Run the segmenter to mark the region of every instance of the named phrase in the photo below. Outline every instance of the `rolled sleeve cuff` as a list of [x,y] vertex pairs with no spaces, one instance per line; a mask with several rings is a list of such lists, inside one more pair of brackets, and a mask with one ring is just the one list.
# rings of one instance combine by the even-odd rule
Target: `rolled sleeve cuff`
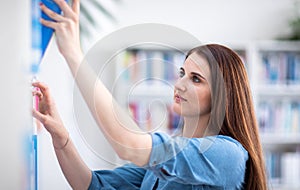
[[100,189],[100,186],[99,181],[95,173],[95,172],[92,171],[92,177],[91,182],[88,188],[88,190],[91,190]]
[[164,140],[164,136],[163,138],[162,134],[157,133],[153,133],[152,135],[151,133],[152,139],[152,148],[148,165],[150,168],[155,166],[162,162],[164,160],[164,156],[163,151],[164,153],[164,145],[163,147]]
[[167,134],[163,133],[153,133],[152,136],[152,148],[148,165],[150,168],[164,163],[172,159],[176,159],[177,154],[182,151],[182,149],[186,146],[189,141],[187,138],[173,138]]

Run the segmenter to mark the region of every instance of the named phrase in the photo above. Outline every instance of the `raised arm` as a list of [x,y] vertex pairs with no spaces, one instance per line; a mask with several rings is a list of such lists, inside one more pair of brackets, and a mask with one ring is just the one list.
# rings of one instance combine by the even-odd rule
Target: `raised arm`
[[80,90],[90,110],[98,125],[120,158],[130,161],[137,165],[142,166],[148,163],[149,157],[151,152],[152,140],[151,135],[142,132],[133,120],[119,106],[115,101],[111,94],[84,60],[84,57],[80,47],[79,32],[79,0],[74,0],[71,8],[64,0],[53,0],[59,5],[63,12],[64,16],[59,15],[52,12],[44,6],[40,8],[50,17],[56,21],[56,22],[41,20],[42,24],[54,29],[56,34],[57,42],[60,51],[66,60]]

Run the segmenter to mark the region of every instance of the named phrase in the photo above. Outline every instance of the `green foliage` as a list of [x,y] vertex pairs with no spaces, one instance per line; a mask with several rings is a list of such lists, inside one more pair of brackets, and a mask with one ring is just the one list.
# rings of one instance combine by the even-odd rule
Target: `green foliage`
[[300,2],[299,0],[295,0],[294,3],[294,11],[295,15],[294,18],[289,21],[289,26],[291,29],[291,34],[289,36],[285,37],[279,38],[279,40],[300,40]]
[[300,17],[298,17],[296,18],[290,22],[290,26],[291,26],[293,32],[290,38],[290,40],[300,40]]

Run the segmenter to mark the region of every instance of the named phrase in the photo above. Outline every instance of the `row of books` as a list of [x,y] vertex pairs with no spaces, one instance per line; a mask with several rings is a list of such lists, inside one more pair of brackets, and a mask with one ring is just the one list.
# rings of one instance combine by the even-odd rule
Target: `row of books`
[[[146,79],[157,78],[165,80],[172,81],[176,80],[178,76],[179,68],[183,65],[185,57],[185,52],[166,50],[149,50],[141,49],[139,50],[128,50],[118,55],[118,72],[121,75],[122,79],[128,82],[142,79]],[[237,52],[245,64],[246,61],[246,55],[244,51],[237,51]]]
[[172,81],[176,80],[178,78],[179,68],[183,65],[185,57],[184,53],[176,51],[167,51],[145,50],[129,50],[131,51],[126,51],[119,55],[117,59],[118,64],[117,68],[117,72],[122,80],[126,82],[131,82],[141,80],[146,80],[150,81],[153,79]]
[[262,132],[279,134],[280,133],[289,133],[287,134],[294,133],[300,133],[300,100],[296,101],[291,101],[271,100],[269,101],[263,101],[259,103],[257,112],[259,125]]
[[138,125],[144,132],[148,132],[161,131],[166,132],[172,135],[178,132],[177,130],[180,130],[181,126],[181,117],[177,114],[173,112],[171,106],[169,105],[163,104],[160,102],[152,102],[141,101],[137,102],[130,102],[128,107],[132,117]]
[[[290,102],[286,103],[280,102],[261,102],[258,108],[258,120],[261,132],[266,133],[273,133],[278,134],[289,133],[300,133],[300,102]],[[156,104],[143,101],[137,102],[131,102],[129,105],[130,112],[135,120],[143,130],[148,131],[159,129],[167,129],[168,131],[172,131],[178,128],[180,124],[180,116],[173,112],[169,105],[164,105],[160,103]]]
[[[264,133],[284,134],[291,134],[300,133],[300,101],[296,102],[292,101],[282,102],[284,101],[264,101],[259,103],[258,110],[258,122],[260,127],[260,131]],[[129,102],[129,109],[132,116],[141,128],[146,131],[156,130],[160,130],[162,129],[168,132],[172,132],[180,126],[180,116],[173,112],[170,106],[165,104],[166,103],[158,102],[137,101],[135,102]]]
[[297,152],[271,152],[265,153],[265,162],[270,185],[272,187],[276,186],[280,184],[289,187],[300,187],[300,151],[295,151]]
[[262,62],[260,70],[261,72],[260,74],[261,78],[265,83],[270,84],[300,84],[300,53],[296,53],[274,52],[265,52],[263,53],[262,54]]

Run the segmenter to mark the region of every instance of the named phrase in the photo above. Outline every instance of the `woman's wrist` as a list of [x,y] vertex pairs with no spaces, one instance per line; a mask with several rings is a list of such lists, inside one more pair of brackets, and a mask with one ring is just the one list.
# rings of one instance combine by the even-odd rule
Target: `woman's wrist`
[[61,143],[59,146],[54,144],[53,142],[53,145],[55,150],[61,150],[65,148],[68,144],[70,140],[70,136],[68,132],[68,136],[66,138],[65,143],[61,145]]
[[57,150],[61,150],[65,148],[69,143],[70,139],[70,136],[68,132],[64,132],[63,134],[59,135],[52,135],[52,140],[54,149]]
[[78,52],[64,56],[65,59],[73,75],[76,76],[76,74],[80,66],[82,61],[83,61],[83,57],[84,57],[82,52],[80,51],[78,51]]

